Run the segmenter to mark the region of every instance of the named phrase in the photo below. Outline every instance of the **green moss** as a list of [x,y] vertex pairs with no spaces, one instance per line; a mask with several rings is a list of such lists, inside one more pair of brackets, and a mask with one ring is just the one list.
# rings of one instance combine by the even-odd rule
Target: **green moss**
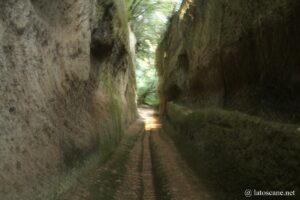
[[121,95],[118,89],[117,90],[118,86],[115,83],[114,79],[109,69],[107,69],[102,72],[101,78],[101,82],[100,84],[103,89],[103,92],[108,95],[109,99],[107,103],[106,110],[108,116],[106,118],[105,122],[102,122],[102,130],[105,132],[101,134],[100,139],[101,144],[105,144],[108,143],[112,144],[114,143],[118,143],[122,137],[124,129],[125,123],[122,119],[123,115],[122,103],[120,99]]
[[[165,121],[164,126],[175,141],[178,148],[190,165],[202,180],[206,180],[206,183],[213,188],[223,188],[218,193],[223,196],[225,192],[227,199],[237,198],[241,198],[245,189],[250,188],[257,188],[267,190],[299,190],[300,180],[298,175],[300,163],[300,143],[299,145],[300,135],[296,126],[266,121],[260,118],[251,116],[237,112],[232,112],[215,109],[204,109],[195,111],[183,117],[179,120],[173,116],[169,116],[169,120],[176,124],[174,127]],[[173,109],[167,113],[174,113],[185,109],[175,105],[167,107]]]
[[171,102],[167,104],[167,114],[171,119],[174,123],[180,122],[179,123],[184,121],[185,118],[189,113],[187,109],[172,102]]

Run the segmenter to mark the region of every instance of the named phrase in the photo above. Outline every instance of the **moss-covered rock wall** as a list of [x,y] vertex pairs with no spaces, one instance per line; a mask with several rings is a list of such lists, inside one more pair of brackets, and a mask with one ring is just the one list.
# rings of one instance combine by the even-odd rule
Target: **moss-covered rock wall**
[[173,103],[167,103],[167,120],[163,121],[165,129],[174,140],[179,150],[191,167],[197,174],[201,181],[209,188],[216,199],[228,200],[233,199],[244,199],[244,191],[248,189],[253,190],[253,189],[265,191],[287,191],[297,196],[300,190],[299,186],[300,184],[299,172],[300,158],[299,154],[300,150],[300,133],[298,126],[267,121],[260,118],[251,116],[235,111],[227,111],[213,108],[194,110],[186,113],[187,108]]
[[102,157],[116,145],[122,136],[122,131],[136,117],[135,92],[135,79],[131,53],[125,1],[115,0],[9,0],[0,2],[0,152],[0,199],[13,200],[17,199],[28,200],[55,198],[56,192],[64,189],[64,182],[75,168],[83,164],[90,155],[97,154]]

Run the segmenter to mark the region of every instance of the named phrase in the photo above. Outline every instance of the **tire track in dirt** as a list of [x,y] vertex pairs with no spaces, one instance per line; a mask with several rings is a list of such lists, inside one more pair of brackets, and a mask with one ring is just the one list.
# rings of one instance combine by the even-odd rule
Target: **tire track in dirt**
[[144,142],[143,144],[144,148],[143,165],[143,200],[154,200],[156,199],[155,195],[155,191],[153,175],[152,161],[151,157],[150,144],[150,134],[152,133],[146,132],[146,134],[144,138]]
[[[99,166],[93,170],[88,172],[84,177],[81,177],[76,186],[58,199],[61,200],[110,200],[112,199],[116,188],[121,184],[124,175],[117,171],[121,166],[117,166],[120,159],[124,159],[124,157],[131,152],[131,149],[135,147],[132,143],[133,141],[136,145],[136,138],[140,137],[144,126],[142,122],[137,120],[125,131],[125,134],[119,146],[115,151],[109,160],[103,165]],[[126,159],[121,162],[127,164]]]
[[167,187],[170,194],[172,200],[210,200],[212,199],[203,186],[199,182],[192,172],[192,171],[182,159],[173,142],[166,135],[163,139],[161,135],[162,131],[163,130],[159,129],[154,132],[151,136],[151,142],[153,142],[155,154],[153,155],[159,157],[159,159],[154,159],[160,161],[160,163],[155,163],[156,165],[160,165],[164,174],[164,175],[167,180]]
[[157,117],[153,111],[149,116],[152,120],[145,120],[145,125],[140,121],[135,123],[127,130],[121,143],[115,152],[104,166],[100,166],[94,170],[90,171],[86,176],[81,178],[79,183],[69,194],[66,198],[62,198],[59,200],[140,200],[212,200],[206,189],[200,183],[192,171],[182,159],[173,142],[163,131]]
[[141,199],[142,193],[142,179],[141,172],[143,152],[143,136],[144,135],[140,136],[135,145],[130,155],[129,161],[127,165],[127,171],[124,177],[123,183],[121,185],[118,189],[115,195],[114,199],[117,200],[125,200],[123,199],[137,200]]
[[131,153],[129,161],[127,165],[127,171],[123,182],[116,193],[115,200],[141,200],[139,199],[148,200],[156,200],[155,193],[153,177],[153,172],[151,159],[150,144],[150,134],[146,132],[140,137]]

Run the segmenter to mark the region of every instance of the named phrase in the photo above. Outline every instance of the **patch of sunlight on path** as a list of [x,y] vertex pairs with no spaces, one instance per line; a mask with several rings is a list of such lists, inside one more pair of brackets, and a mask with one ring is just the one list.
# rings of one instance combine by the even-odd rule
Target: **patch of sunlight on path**
[[147,131],[156,130],[154,129],[159,129],[161,128],[161,124],[158,119],[157,115],[157,111],[154,110],[150,108],[141,107],[137,109],[140,117],[145,123],[145,130]]

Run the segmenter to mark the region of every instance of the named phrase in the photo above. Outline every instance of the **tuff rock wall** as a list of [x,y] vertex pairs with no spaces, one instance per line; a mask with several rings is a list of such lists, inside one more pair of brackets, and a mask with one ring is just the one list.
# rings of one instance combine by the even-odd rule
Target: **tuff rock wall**
[[186,105],[198,107],[218,107],[241,111],[256,115],[267,116],[278,119],[288,119],[294,121],[299,121],[300,81],[300,49],[299,45],[300,25],[300,2],[292,0],[268,0],[264,1],[256,0],[235,0],[207,1],[185,0],[180,9],[172,18],[166,34],[157,51],[157,62],[160,78],[160,93],[162,110],[165,110],[166,101],[174,101]]
[[178,12],[171,18],[169,26],[165,35],[157,50],[157,65],[160,81],[159,89],[161,104],[160,109],[166,116],[164,120],[164,127],[166,131],[174,140],[179,151],[203,183],[209,188],[217,200],[245,199],[244,190],[258,188],[262,190],[284,190],[299,193],[299,158],[300,86],[300,25],[300,1],[289,0],[184,0]]
[[49,199],[48,194],[58,190],[66,174],[82,163],[85,158],[94,153],[101,153],[101,146],[117,143],[122,135],[122,130],[136,117],[135,92],[135,80],[132,61],[129,37],[130,33],[126,19],[125,1],[121,0],[7,0],[0,2],[0,199],[10,200],[15,199]]

